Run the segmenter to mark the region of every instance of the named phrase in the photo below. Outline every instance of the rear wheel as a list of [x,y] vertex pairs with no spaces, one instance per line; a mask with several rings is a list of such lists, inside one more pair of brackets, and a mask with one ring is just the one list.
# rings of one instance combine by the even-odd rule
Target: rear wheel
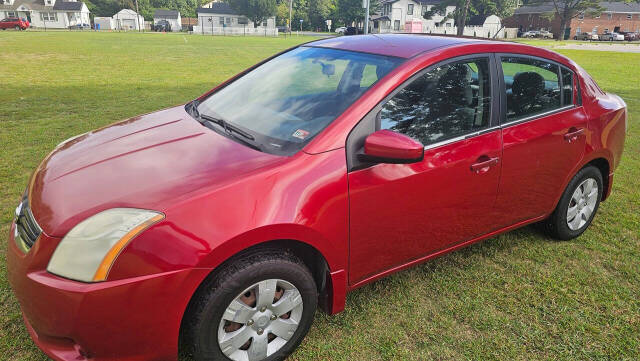
[[549,218],[542,222],[546,231],[553,237],[562,240],[567,240],[575,238],[582,234],[590,225],[598,209],[603,192],[603,183],[602,176],[598,168],[591,166],[587,166],[578,172],[569,183],[562,196],[555,210]]
[[186,345],[196,360],[283,360],[298,346],[309,330],[317,304],[317,289],[313,278],[307,267],[297,257],[281,252],[256,254],[236,261],[215,274],[199,290],[190,308],[189,320],[186,326]]

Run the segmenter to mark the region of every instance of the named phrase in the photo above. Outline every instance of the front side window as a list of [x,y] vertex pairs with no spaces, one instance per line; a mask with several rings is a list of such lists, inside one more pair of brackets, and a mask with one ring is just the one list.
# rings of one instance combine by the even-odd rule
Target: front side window
[[198,110],[201,115],[222,119],[227,123],[241,129],[255,138],[254,144],[262,150],[274,154],[292,154],[301,148],[340,115],[368,89],[404,60],[399,58],[333,49],[310,47],[300,47],[281,55],[261,65],[210,96],[200,103]]
[[550,111],[561,107],[560,86],[558,72],[560,68],[556,64],[531,58],[521,57],[503,57],[501,59],[507,98],[507,121],[511,121],[516,120]]
[[489,127],[491,96],[491,89],[489,63],[487,57],[450,63],[435,67],[417,78],[391,98],[382,108],[380,115],[381,129],[389,129],[409,136],[427,145],[440,142]]

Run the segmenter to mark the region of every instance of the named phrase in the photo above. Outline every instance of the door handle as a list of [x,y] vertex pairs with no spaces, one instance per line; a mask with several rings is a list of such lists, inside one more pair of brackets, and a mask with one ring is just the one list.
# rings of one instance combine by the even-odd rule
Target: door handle
[[584,133],[584,128],[576,129],[578,128],[573,127],[569,129],[569,130],[564,136],[565,141],[569,142],[570,143],[578,139],[578,136]]
[[477,162],[472,164],[471,167],[471,171],[472,171],[478,174],[488,172],[489,168],[499,163],[499,158],[497,157],[491,158],[487,156],[482,156],[478,158]]

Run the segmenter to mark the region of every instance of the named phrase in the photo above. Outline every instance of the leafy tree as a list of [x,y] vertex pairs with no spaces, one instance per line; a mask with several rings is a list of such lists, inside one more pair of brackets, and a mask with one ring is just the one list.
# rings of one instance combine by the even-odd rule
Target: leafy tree
[[[342,22],[346,25],[350,25],[355,22],[364,21],[364,17],[365,9],[362,8],[362,0],[337,0],[337,20]],[[369,15],[376,14],[378,11],[380,4],[378,0],[370,0],[370,8]]]
[[596,15],[602,12],[604,9],[600,4],[601,0],[534,0],[529,2],[529,5],[539,5],[545,3],[552,3],[554,7],[553,11],[546,15],[550,19],[556,17],[560,20],[559,33],[554,35],[556,41],[564,40],[564,36],[566,29],[571,20],[582,13],[586,13],[592,15]]
[[[457,27],[457,35],[462,36],[464,32],[464,27],[469,17],[470,13],[471,0],[445,0],[432,7],[433,8],[422,15],[426,19],[431,19],[435,14],[443,16],[447,15],[447,18],[453,18]],[[455,10],[450,14],[446,14],[446,9],[450,6],[455,6]]]
[[261,23],[270,17],[275,16],[277,12],[276,0],[227,0],[232,9],[241,14],[243,14],[254,23],[254,27],[256,27]]
[[279,26],[286,26],[289,19],[289,1],[287,0],[281,0],[277,5],[276,17],[276,21]]
[[325,22],[329,17],[335,7],[335,2],[332,0],[308,0],[308,15],[310,24],[313,29],[323,29],[327,26]]

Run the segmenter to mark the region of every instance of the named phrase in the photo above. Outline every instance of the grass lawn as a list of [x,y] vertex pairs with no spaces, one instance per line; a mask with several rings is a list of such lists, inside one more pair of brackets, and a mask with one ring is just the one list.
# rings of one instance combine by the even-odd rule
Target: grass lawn
[[[621,95],[629,106],[631,121],[623,162],[617,172],[612,196],[603,204],[591,228],[579,239],[567,242],[553,242],[529,227],[508,233],[364,287],[349,295],[345,312],[331,317],[318,313],[309,335],[292,360],[458,360],[465,359],[533,360],[566,359],[635,360],[640,356],[640,54],[574,50],[561,51],[587,69],[605,90]],[[0,32],[0,185],[0,235],[7,234],[15,206],[31,172],[53,147],[66,138],[124,118],[185,102],[235,73],[276,52],[312,38],[239,38],[151,34],[39,32]],[[6,278],[6,264],[0,261],[0,360],[43,360],[47,358],[31,342]],[[0,252],[4,254],[6,242],[0,242]]]

